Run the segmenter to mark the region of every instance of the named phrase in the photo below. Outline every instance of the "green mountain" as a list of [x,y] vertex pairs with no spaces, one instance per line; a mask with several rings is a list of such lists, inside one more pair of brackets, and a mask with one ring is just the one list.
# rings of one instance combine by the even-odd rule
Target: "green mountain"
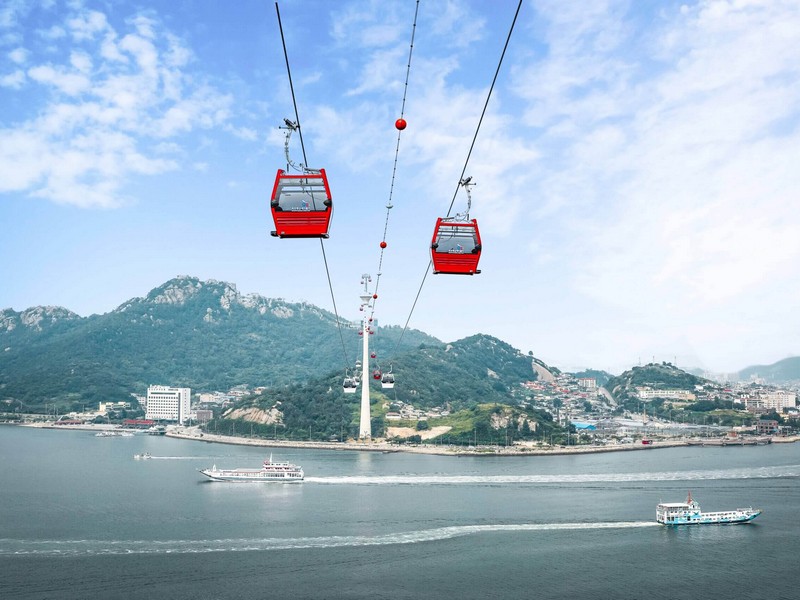
[[657,390],[674,390],[683,389],[694,390],[695,385],[706,385],[717,386],[714,383],[681,370],[670,363],[652,363],[642,366],[637,366],[619,375],[608,380],[604,386],[618,402],[622,403],[638,399],[636,387],[647,387]]
[[537,375],[532,366],[532,359],[506,343],[490,336],[479,334],[448,344],[426,344],[398,358],[392,366],[398,380],[404,382],[393,390],[392,398],[423,408],[427,408],[449,404],[453,409],[472,408],[481,403],[513,403],[512,390],[519,388],[520,383],[537,379]]
[[[427,343],[397,356],[391,366],[397,382],[393,389],[383,389],[377,380],[369,378],[373,436],[383,436],[386,424],[384,416],[391,405],[408,404],[422,410],[439,407],[454,415],[447,423],[468,423],[468,427],[457,427],[451,436],[454,441],[468,442],[477,430],[481,440],[499,440],[509,432],[499,433],[498,413],[514,415],[515,428],[510,437],[525,435],[534,437],[529,426],[524,433],[514,393],[522,382],[536,379],[531,357],[493,337],[479,334],[449,344]],[[221,418],[209,425],[209,430],[224,433],[249,433],[293,439],[330,439],[357,436],[361,394],[343,394],[340,374],[330,374],[301,384],[269,390],[262,394],[243,399],[225,412]],[[529,411],[528,420],[539,423],[548,431],[556,429],[550,416]]]
[[573,373],[571,374],[576,378],[591,378],[595,379],[598,386],[605,386],[609,380],[615,377],[611,374],[602,370],[587,369],[582,371]]
[[[351,362],[355,361],[359,337],[349,321],[342,321],[341,337],[334,315],[313,305],[241,294],[230,283],[179,276],[151,291],[146,297],[131,299],[110,313],[83,317],[59,307],[36,307],[20,312],[7,309],[0,312],[0,402],[23,411],[41,411],[46,404],[56,404],[59,411],[77,410],[100,401],[126,401],[132,393],[143,394],[151,384],[187,386],[195,390],[226,390],[238,384],[275,387],[303,381],[334,371],[343,372],[345,349]],[[436,344],[441,342],[419,331],[407,330],[399,346],[401,327],[380,327],[372,345],[379,356],[397,347],[398,352],[418,347],[422,343]]]
[[761,378],[767,383],[778,384],[783,383],[796,382],[800,381],[800,357],[790,357],[777,362],[771,365],[759,365],[749,367],[738,372],[738,379],[741,381],[748,381],[755,377]]

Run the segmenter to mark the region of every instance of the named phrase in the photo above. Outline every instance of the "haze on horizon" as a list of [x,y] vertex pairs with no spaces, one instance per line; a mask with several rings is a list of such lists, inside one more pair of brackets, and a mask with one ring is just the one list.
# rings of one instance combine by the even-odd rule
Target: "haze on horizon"
[[[800,5],[794,1],[726,0],[650,3],[610,0],[585,4],[525,1],[467,172],[476,181],[471,216],[478,219],[483,240],[482,275],[471,277],[428,276],[409,325],[448,342],[478,332],[493,335],[566,371],[589,367],[618,372],[651,359],[727,372],[800,354],[800,280],[795,276],[800,255],[800,211],[796,210],[800,157]],[[9,0],[0,7],[0,215],[0,306],[21,310],[36,305],[61,305],[82,315],[106,312],[180,274],[233,282],[241,292],[307,302],[334,310],[318,241],[271,239],[268,200],[277,168],[284,166],[282,134],[277,128],[293,111],[273,3],[245,0],[236,4]],[[310,166],[326,168],[334,197],[333,226],[325,246],[337,307],[344,318],[357,319],[360,274],[376,274],[385,218],[415,3],[411,0],[329,2],[289,0],[279,3]],[[517,2],[442,1],[421,0],[395,186],[376,315],[383,324],[405,324],[424,275],[433,223],[450,205]]]

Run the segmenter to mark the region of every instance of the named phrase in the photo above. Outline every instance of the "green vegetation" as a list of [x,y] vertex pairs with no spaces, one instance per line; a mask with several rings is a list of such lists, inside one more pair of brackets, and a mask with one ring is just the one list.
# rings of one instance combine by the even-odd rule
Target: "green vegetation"
[[[101,401],[131,401],[131,393],[144,394],[148,385],[157,384],[191,387],[195,391],[227,390],[234,385],[281,387],[341,368],[342,348],[334,314],[310,305],[256,297],[240,297],[231,285],[220,282],[201,282],[194,278],[176,278],[151,291],[147,297],[130,300],[109,314],[41,321],[41,329],[25,326],[14,311],[3,311],[3,317],[17,326],[0,331],[0,398],[14,412],[45,412],[46,405],[60,413],[95,406]],[[380,355],[396,347],[402,329],[398,327],[379,328],[373,347]],[[399,352],[438,340],[412,329],[404,335]],[[350,356],[355,356],[359,337],[345,331]]]
[[598,370],[589,369],[582,371],[573,373],[574,378],[591,378],[595,379],[598,386],[605,386],[607,383],[613,376],[609,372]]
[[[527,411],[531,419],[544,424],[535,431],[522,421],[516,429],[509,425],[509,431],[498,432],[496,416],[502,412],[518,418],[521,413],[511,392],[520,382],[535,379],[529,359],[507,344],[489,336],[477,335],[449,344],[424,344],[417,349],[398,356],[391,367],[398,383],[392,390],[383,390],[377,381],[370,379],[372,408],[372,432],[374,437],[382,437],[386,429],[386,406],[399,403],[411,404],[419,410],[445,406],[459,415],[395,425],[414,427],[421,432],[440,423],[454,428],[448,437],[450,443],[469,443],[477,437],[489,443],[518,439],[536,439],[558,432],[549,414],[537,411]],[[344,395],[341,387],[342,377],[338,374],[331,374],[326,377],[307,382],[270,390],[259,396],[241,400],[225,414],[230,415],[234,410],[254,407],[266,411],[274,407],[284,413],[282,425],[257,426],[242,420],[232,420],[223,416],[208,425],[208,430],[237,435],[254,435],[299,440],[322,440],[357,437],[361,394]]]
[[[519,440],[551,442],[558,444],[565,442],[567,432],[555,423],[549,413],[543,411],[519,408],[501,404],[480,404],[470,409],[463,409],[445,417],[429,418],[424,427],[417,426],[417,430],[422,431],[442,426],[446,426],[451,428],[448,432],[426,441],[433,444],[437,443],[468,446],[481,445],[510,445]],[[396,426],[405,427],[414,426],[414,422],[398,422]],[[400,442],[413,443],[416,436],[412,436]]]
[[[356,399],[356,395],[347,395],[342,392],[340,377],[336,374],[304,384],[295,384],[243,400],[205,426],[208,431],[228,435],[248,435],[270,439],[309,440],[341,440],[358,435],[358,409],[360,398]],[[267,411],[276,406],[284,416],[281,423],[264,424],[244,419],[233,419],[228,417],[234,410],[253,407]],[[375,423],[377,431],[382,431],[383,419]]]
[[653,363],[640,367],[634,367],[630,370],[608,380],[605,386],[619,403],[629,410],[636,410],[640,401],[637,392],[637,388],[645,387],[657,390],[694,390],[696,385],[716,385],[711,382],[683,371],[669,363],[664,362],[659,364]]
[[429,408],[448,405],[453,410],[476,407],[481,403],[515,404],[512,392],[521,382],[537,379],[531,365],[531,359],[504,342],[490,336],[476,335],[448,344],[423,344],[416,350],[408,352],[397,358],[391,366],[399,384],[388,395],[392,400],[412,404],[418,408]]

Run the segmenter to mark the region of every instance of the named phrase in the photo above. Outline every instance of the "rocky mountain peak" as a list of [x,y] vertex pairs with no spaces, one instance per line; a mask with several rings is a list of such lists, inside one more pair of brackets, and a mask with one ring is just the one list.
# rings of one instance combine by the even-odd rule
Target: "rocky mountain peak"
[[40,332],[44,326],[50,325],[62,320],[73,320],[82,318],[79,315],[65,308],[58,306],[34,306],[19,312],[9,309],[0,310],[0,331],[11,331],[20,326],[28,327]]
[[179,276],[152,290],[146,298],[146,301],[157,304],[183,305],[190,298],[198,293],[203,287],[202,283],[196,278],[185,276]]

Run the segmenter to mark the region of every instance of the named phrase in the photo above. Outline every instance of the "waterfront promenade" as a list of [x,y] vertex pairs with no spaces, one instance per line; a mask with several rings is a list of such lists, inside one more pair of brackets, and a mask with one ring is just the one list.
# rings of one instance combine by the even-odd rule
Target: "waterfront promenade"
[[[196,427],[168,426],[166,437],[209,443],[280,448],[295,448],[343,451],[381,452],[385,453],[400,452],[449,456],[469,456],[492,455],[515,456],[544,456],[585,454],[611,452],[644,451],[681,446],[703,445],[702,441],[691,438],[678,438],[662,440],[654,440],[650,445],[644,445],[640,442],[599,445],[581,445],[569,446],[540,444],[532,442],[522,442],[510,446],[492,445],[463,446],[443,444],[403,444],[391,443],[381,438],[365,441],[352,440],[341,442],[274,440],[253,437],[221,435],[205,432]],[[80,425],[58,426],[51,422],[27,423],[21,426],[62,430],[76,430],[98,431],[119,430],[116,426],[84,424]],[[797,442],[800,438],[796,436],[772,437],[772,443]],[[705,445],[714,446],[723,445],[712,438],[707,438]]]

